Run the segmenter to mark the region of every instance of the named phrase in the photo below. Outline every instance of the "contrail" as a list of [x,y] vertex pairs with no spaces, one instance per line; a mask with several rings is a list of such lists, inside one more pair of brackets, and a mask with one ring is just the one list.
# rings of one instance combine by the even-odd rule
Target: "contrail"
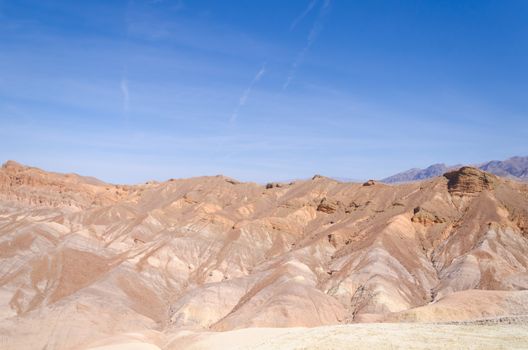
[[230,123],[232,124],[237,121],[239,110],[240,108],[245,105],[248,98],[250,94],[252,89],[255,85],[261,79],[265,72],[266,63],[264,63],[260,69],[256,74],[251,82],[247,88],[245,89],[240,97],[239,102],[232,114],[230,118]]
[[128,111],[129,107],[130,97],[128,85],[128,82],[125,76],[121,80],[120,84],[121,94],[122,92],[123,106],[123,111],[126,112]]
[[317,2],[317,0],[312,0],[308,5],[306,9],[293,21],[290,27],[290,30],[292,30],[296,27],[298,23],[300,23],[304,18],[315,6]]
[[319,14],[316,19],[309,33],[306,44],[301,51],[300,51],[292,65],[286,81],[283,86],[283,90],[287,89],[294,77],[298,68],[302,63],[309,49],[313,44],[317,38],[323,27],[324,18],[328,12],[328,10],[331,0],[325,0],[322,5]]

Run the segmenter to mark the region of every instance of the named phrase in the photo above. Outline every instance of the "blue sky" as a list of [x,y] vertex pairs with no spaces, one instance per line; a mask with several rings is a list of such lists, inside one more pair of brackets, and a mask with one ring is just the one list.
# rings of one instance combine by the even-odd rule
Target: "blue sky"
[[354,179],[381,178],[411,167],[423,167],[437,162],[470,163],[528,154],[528,2],[522,0],[430,1],[356,0],[226,1],[179,0],[83,1],[42,1],[0,0],[0,160],[12,159],[51,170],[93,175],[111,182],[132,183],[155,179],[223,174],[243,180],[261,182],[309,177],[315,174]]

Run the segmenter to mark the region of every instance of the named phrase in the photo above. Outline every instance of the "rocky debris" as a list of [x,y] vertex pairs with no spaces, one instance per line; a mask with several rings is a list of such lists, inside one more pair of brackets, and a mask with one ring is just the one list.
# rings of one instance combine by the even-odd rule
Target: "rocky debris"
[[345,209],[345,213],[349,214],[350,213],[360,208],[361,206],[354,201],[351,201],[347,207]]
[[342,248],[344,246],[349,245],[352,241],[350,232],[342,231],[338,232],[335,232],[327,235],[328,242],[338,249]]
[[485,326],[501,324],[512,325],[519,324],[524,325],[528,325],[528,315],[519,315],[517,316],[512,316],[492,317],[488,317],[481,319],[474,320],[456,321],[443,322],[443,323],[438,322],[437,324],[458,325],[487,325]]
[[371,179],[369,180],[364,183],[363,182],[363,186],[372,186],[376,184],[376,181],[375,181]]
[[492,190],[498,182],[498,178],[494,175],[485,172],[473,167],[463,167],[458,170],[445,173],[443,176],[448,179],[448,189],[450,193],[459,194],[472,194],[481,192],[485,190]]
[[267,189],[280,188],[284,186],[283,184],[275,182],[270,182],[272,183],[267,183],[265,187]]
[[411,219],[412,222],[419,223],[423,225],[428,226],[435,224],[447,222],[444,218],[439,217],[438,215],[434,214],[427,210],[420,207],[416,207],[413,211],[413,216]]
[[322,199],[318,205],[316,210],[322,212],[329,214],[335,213],[335,212],[343,206],[342,202],[338,201],[328,200],[326,197]]
[[225,181],[230,184],[235,185],[237,185],[241,183],[241,182],[238,181],[230,178],[226,178]]

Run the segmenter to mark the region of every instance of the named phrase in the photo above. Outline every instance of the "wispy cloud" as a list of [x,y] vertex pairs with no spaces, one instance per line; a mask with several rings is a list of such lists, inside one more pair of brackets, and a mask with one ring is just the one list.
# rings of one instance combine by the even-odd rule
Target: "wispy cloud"
[[318,0],[311,0],[310,2],[304,11],[296,18],[294,20],[291,24],[290,29],[291,30],[293,30],[304,18],[304,17],[308,15],[315,6],[316,5]]
[[128,112],[129,108],[130,101],[130,97],[128,83],[128,81],[125,76],[121,79],[120,86],[122,96],[122,100],[123,112]]
[[[294,78],[297,71],[299,67],[302,63],[308,51],[313,44],[317,38],[323,27],[324,19],[327,13],[330,6],[331,0],[325,0],[322,4],[318,15],[308,35],[306,45],[301,49],[296,58],[293,62],[290,70],[286,80],[283,86],[283,90],[287,89],[290,84]],[[298,18],[302,18],[311,10],[310,5],[305,12]],[[312,7],[315,6],[315,1],[314,4]]]
[[238,104],[234,110],[230,118],[230,123],[232,124],[237,121],[239,111],[241,107],[243,107],[246,103],[253,88],[260,80],[265,73],[266,71],[266,64],[265,62],[256,74],[253,79],[249,85],[243,92],[239,99],[239,103]]

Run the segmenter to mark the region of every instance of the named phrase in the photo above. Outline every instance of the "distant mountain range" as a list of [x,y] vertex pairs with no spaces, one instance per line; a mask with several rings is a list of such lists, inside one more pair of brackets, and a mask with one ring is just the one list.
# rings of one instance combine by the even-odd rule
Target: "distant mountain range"
[[[501,161],[495,160],[484,163],[471,165],[480,169],[493,174],[504,177],[511,178],[522,181],[528,181],[528,157],[521,157],[517,156]],[[457,169],[463,166],[461,164],[450,166],[441,163],[432,165],[424,169],[414,168],[391,176],[381,180],[381,182],[388,183],[400,183],[417,181],[440,176],[446,172],[452,170]]]

